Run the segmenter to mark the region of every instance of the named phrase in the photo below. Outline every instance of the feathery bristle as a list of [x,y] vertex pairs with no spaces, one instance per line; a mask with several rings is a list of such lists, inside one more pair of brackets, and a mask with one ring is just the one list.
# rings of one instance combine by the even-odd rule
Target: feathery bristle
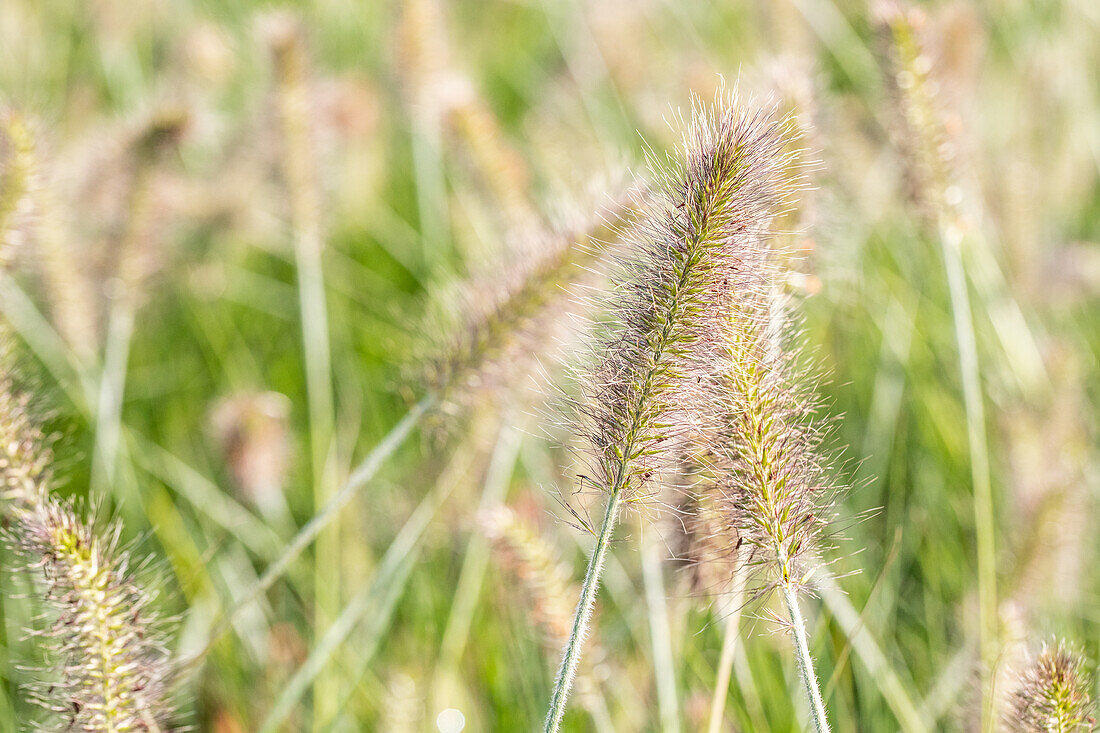
[[12,544],[26,559],[31,570],[41,575],[46,603],[57,612],[51,628],[36,632],[52,642],[48,649],[49,672],[32,693],[36,701],[68,723],[68,729],[93,732],[160,731],[167,711],[166,699],[167,655],[160,642],[149,594],[138,588],[127,554],[118,547],[120,527],[116,524],[101,535],[77,516],[71,505],[48,496],[19,513]]
[[683,568],[687,577],[688,588],[691,593],[708,597],[729,592],[737,569],[738,547],[736,528],[729,525],[717,493],[711,484],[693,486],[683,493],[675,508],[676,519],[670,523],[673,529],[670,543],[676,563]]
[[1093,705],[1089,695],[1091,676],[1087,672],[1084,658],[1061,640],[1051,644],[1044,644],[1040,653],[1033,658],[1021,675],[1018,687],[1012,697],[1011,707],[1005,720],[1008,729],[1022,733],[1048,733],[1054,731],[1061,733],[1091,730],[1095,722],[1091,717]]
[[703,402],[691,387],[692,351],[709,327],[723,294],[745,282],[746,260],[762,249],[771,222],[790,192],[783,174],[790,154],[785,151],[793,128],[788,120],[775,120],[770,109],[752,110],[725,92],[711,109],[695,101],[692,118],[678,161],[659,162],[651,153],[649,157],[655,188],[644,203],[642,220],[629,232],[634,258],[624,264],[617,290],[614,333],[598,346],[599,363],[583,385],[587,400],[581,411],[587,422],[587,436],[597,453],[596,481],[605,491],[624,493],[628,501],[643,496],[646,483],[663,465],[658,459],[690,425],[690,421],[669,419],[674,411],[687,417]]

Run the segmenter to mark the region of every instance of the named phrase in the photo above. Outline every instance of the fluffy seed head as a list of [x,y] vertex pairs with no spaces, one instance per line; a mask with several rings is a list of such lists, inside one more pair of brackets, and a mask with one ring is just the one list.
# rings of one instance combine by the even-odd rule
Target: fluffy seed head
[[716,480],[728,522],[737,529],[739,539],[752,548],[754,562],[773,568],[773,582],[800,585],[810,578],[801,560],[810,554],[828,517],[837,490],[831,486],[821,445],[825,430],[817,416],[817,402],[802,376],[805,369],[791,336],[785,308],[774,291],[732,294],[730,315],[719,334],[723,368],[715,394],[717,426],[713,451]]
[[674,160],[660,161],[649,155],[653,183],[641,202],[643,216],[627,234],[632,255],[624,264],[611,303],[611,333],[597,346],[596,366],[582,381],[584,393],[581,410],[587,436],[595,450],[594,483],[612,493],[622,491],[627,502],[643,497],[652,475],[665,467],[661,458],[694,427],[693,420],[705,398],[694,387],[695,352],[712,326],[725,292],[737,288],[768,233],[771,220],[785,204],[790,189],[783,173],[788,166],[791,122],[774,118],[773,109],[742,104],[735,95],[722,92],[712,107],[695,102],[682,147]]
[[98,533],[92,523],[81,520],[71,504],[48,495],[49,466],[52,457],[41,429],[29,413],[27,398],[11,388],[10,377],[0,387],[0,498],[11,520],[4,536],[14,551],[26,561],[27,568],[41,588],[51,626],[31,631],[45,641],[46,663],[30,691],[31,697],[54,716],[51,729],[93,732],[160,731],[167,711],[165,700],[168,665],[155,618],[150,608],[152,597],[140,588],[130,567],[129,555],[119,547],[119,524]]
[[1092,684],[1083,657],[1061,640],[1050,644],[1044,644],[1040,653],[1033,658],[1021,675],[1005,722],[1009,730],[1025,733],[1063,733],[1091,730],[1095,722],[1091,717],[1093,705],[1089,695]]
[[68,730],[93,732],[160,731],[166,711],[165,694],[168,663],[150,606],[152,597],[140,589],[130,568],[128,554],[118,547],[119,528],[117,524],[100,535],[90,523],[80,520],[70,504],[45,496],[40,502],[20,512],[10,540],[43,584],[45,601],[56,613],[51,627],[35,633],[48,640],[49,671],[31,692],[37,702],[68,724]]
[[919,11],[909,8],[898,2],[887,1],[880,4],[877,13],[893,64],[893,71],[888,80],[898,113],[898,128],[892,133],[896,144],[904,157],[907,192],[924,211],[925,215],[932,218],[942,213],[950,204],[948,191],[953,179],[953,155],[943,125],[934,83],[930,76],[931,62],[918,37],[923,19]]
[[[444,312],[430,315],[422,331],[429,334],[443,334],[434,343],[422,345],[414,379],[424,383],[446,411],[457,411],[472,394],[487,386],[497,387],[516,380],[511,376],[517,364],[530,364],[522,355],[545,350],[547,332],[563,321],[562,311],[570,308],[569,294],[586,281],[598,276],[606,248],[604,239],[612,225],[597,219],[574,229],[536,236],[537,243],[505,265],[439,296],[436,309]],[[626,205],[614,204],[605,211],[606,222],[619,223],[631,214]]]
[[33,140],[27,124],[19,114],[11,110],[0,108],[0,270],[5,269],[9,264],[15,238],[12,233],[18,229],[20,210],[26,207],[33,171]]

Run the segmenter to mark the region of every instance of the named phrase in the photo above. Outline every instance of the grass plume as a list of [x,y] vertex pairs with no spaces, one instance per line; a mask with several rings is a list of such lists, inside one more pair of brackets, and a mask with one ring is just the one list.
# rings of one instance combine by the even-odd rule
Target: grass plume
[[445,412],[454,412],[468,401],[470,395],[487,386],[499,386],[512,380],[500,373],[500,366],[517,359],[525,361],[524,354],[543,347],[546,341],[538,338],[551,324],[546,320],[560,318],[560,309],[567,306],[570,293],[600,269],[608,247],[606,240],[615,228],[631,218],[631,210],[627,205],[615,204],[605,212],[605,220],[598,220],[579,229],[541,235],[538,247],[492,273],[492,281],[480,277],[460,289],[447,304],[447,311],[461,313],[459,323],[438,328],[423,327],[425,333],[444,333],[434,344],[424,348],[425,353],[417,368],[429,392]]
[[49,496],[19,513],[15,531],[17,548],[27,560],[31,570],[40,574],[46,604],[53,609],[55,621],[41,634],[50,640],[48,651],[51,674],[33,693],[37,700],[73,730],[94,732],[161,731],[168,709],[166,694],[169,667],[151,606],[154,596],[142,589],[134,576],[128,553],[120,547],[118,523],[101,533],[78,516],[72,505]]
[[584,479],[606,495],[606,504],[551,700],[545,726],[548,733],[559,728],[587,632],[607,552],[623,506],[642,499],[654,474],[662,468],[661,454],[682,437],[671,418],[678,386],[683,386],[691,350],[699,341],[705,312],[741,254],[765,232],[772,211],[783,201],[776,174],[782,169],[788,124],[772,119],[768,110],[742,105],[735,95],[723,93],[710,109],[697,102],[677,160],[662,161],[649,155],[654,190],[630,236],[636,256],[625,263],[614,290],[611,333],[597,345],[598,360],[582,381],[581,428],[591,447],[591,477]]
[[167,695],[170,667],[157,616],[151,605],[156,597],[139,584],[128,552],[120,546],[121,525],[116,522],[102,531],[80,517],[73,504],[48,494],[50,452],[42,433],[28,413],[27,400],[6,387],[0,391],[0,438],[3,442],[0,472],[7,507],[13,518],[6,537],[15,552],[23,558],[42,593],[40,597],[48,611],[49,627],[34,630],[34,635],[45,640],[46,665],[31,688],[29,697],[49,712],[56,726],[92,733],[122,733],[126,731],[161,731],[170,711]]
[[1094,706],[1089,694],[1092,684],[1091,675],[1087,673],[1085,659],[1063,641],[1043,645],[1040,652],[1032,658],[1021,674],[1005,722],[1010,730],[1022,733],[1067,733],[1092,730],[1095,723],[1091,716]]
[[733,296],[735,303],[725,328],[726,382],[716,393],[729,400],[725,408],[729,421],[714,452],[728,522],[737,529],[738,542],[750,547],[750,562],[758,566],[765,590],[777,587],[786,606],[801,675],[810,703],[816,730],[828,731],[828,723],[808,648],[805,626],[798,603],[798,594],[809,585],[815,568],[814,553],[833,498],[820,448],[823,431],[815,422],[816,405],[798,376],[802,367],[782,340],[788,335],[783,308],[770,292],[746,290]]

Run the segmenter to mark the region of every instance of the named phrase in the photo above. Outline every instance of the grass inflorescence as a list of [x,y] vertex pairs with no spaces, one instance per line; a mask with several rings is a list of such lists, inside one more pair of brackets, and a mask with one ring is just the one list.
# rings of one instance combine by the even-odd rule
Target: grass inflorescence
[[0,467],[5,511],[11,520],[6,533],[8,543],[21,558],[41,595],[36,599],[46,611],[41,624],[30,630],[44,648],[45,662],[28,688],[30,696],[52,716],[48,724],[91,733],[163,730],[172,711],[167,699],[171,666],[155,604],[156,596],[141,585],[127,550],[121,546],[121,524],[116,522],[102,529],[82,517],[72,501],[57,498],[50,493],[50,465],[53,458],[47,441],[28,409],[29,400],[13,390],[9,381],[0,391],[0,440],[4,441]]
[[1044,643],[1041,650],[1031,658],[1020,675],[1016,689],[1012,693],[1010,707],[1003,721],[1011,730],[1023,733],[1068,733],[1093,729],[1095,722],[1092,716],[1095,707],[1090,696],[1093,684],[1083,656],[1063,641],[1059,640],[1051,643]]
[[611,317],[610,334],[598,343],[593,369],[581,378],[580,427],[591,448],[590,475],[583,479],[605,495],[606,506],[564,654],[546,722],[546,731],[558,730],[588,627],[607,551],[623,506],[643,501],[654,478],[666,473],[674,447],[683,443],[691,429],[692,359],[706,332],[720,293],[741,266],[743,256],[758,247],[772,215],[784,198],[776,178],[783,167],[788,124],[772,119],[768,110],[741,104],[734,95],[722,94],[711,109],[697,102],[677,160],[662,161],[650,154],[652,189],[637,223],[629,232],[631,259],[625,261],[609,302]]

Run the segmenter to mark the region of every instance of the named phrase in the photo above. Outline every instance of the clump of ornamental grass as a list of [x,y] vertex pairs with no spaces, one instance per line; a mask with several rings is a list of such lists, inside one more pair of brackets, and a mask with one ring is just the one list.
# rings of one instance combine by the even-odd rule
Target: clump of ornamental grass
[[622,509],[645,499],[692,427],[680,406],[697,402],[691,363],[723,291],[736,276],[745,254],[760,247],[774,213],[784,204],[785,190],[781,173],[785,169],[790,123],[774,119],[770,109],[741,104],[735,95],[722,93],[712,108],[696,103],[677,159],[661,161],[652,152],[648,155],[653,181],[635,225],[626,234],[631,253],[613,285],[608,333],[594,344],[594,364],[581,377],[578,425],[590,448],[588,474],[581,480],[607,497],[602,521],[594,531],[596,539],[546,718],[545,731],[558,731],[588,629],[603,568]]
[[52,728],[97,733],[163,730],[170,711],[167,699],[170,667],[157,615],[151,606],[156,598],[139,584],[129,554],[120,544],[121,525],[116,522],[101,530],[81,516],[73,504],[48,494],[50,453],[42,432],[27,412],[27,400],[5,386],[0,392],[0,483],[10,520],[5,535],[10,547],[24,560],[47,611],[48,626],[31,630],[34,637],[41,639],[46,661],[29,688],[29,699],[43,707],[51,717]]
[[1049,644],[1044,643],[1041,651],[1030,660],[1020,676],[1004,721],[1008,730],[1021,733],[1064,733],[1093,730],[1096,721],[1091,717],[1094,706],[1089,693],[1093,686],[1092,676],[1088,671],[1083,656],[1063,641],[1059,640]]
[[[753,582],[758,599],[778,589],[788,613],[781,621],[789,628],[815,726],[820,731],[829,730],[797,597],[812,586],[822,539],[838,490],[829,476],[829,454],[822,448],[829,424],[817,416],[821,409],[813,391],[812,367],[801,354],[800,339],[783,292],[787,274],[784,255],[759,238],[748,242],[714,285],[702,337],[689,354],[690,389],[680,391],[693,414],[676,416],[694,428],[698,469],[682,519],[685,535],[690,541],[688,558],[703,566],[693,573],[709,579],[710,588],[728,588],[727,603],[734,599],[737,607],[726,611],[735,619],[744,585]],[[724,648],[718,686],[729,682],[725,671],[732,660],[732,647]],[[719,724],[724,692],[717,689],[711,728]],[[786,168],[792,188],[802,184],[795,163]]]

